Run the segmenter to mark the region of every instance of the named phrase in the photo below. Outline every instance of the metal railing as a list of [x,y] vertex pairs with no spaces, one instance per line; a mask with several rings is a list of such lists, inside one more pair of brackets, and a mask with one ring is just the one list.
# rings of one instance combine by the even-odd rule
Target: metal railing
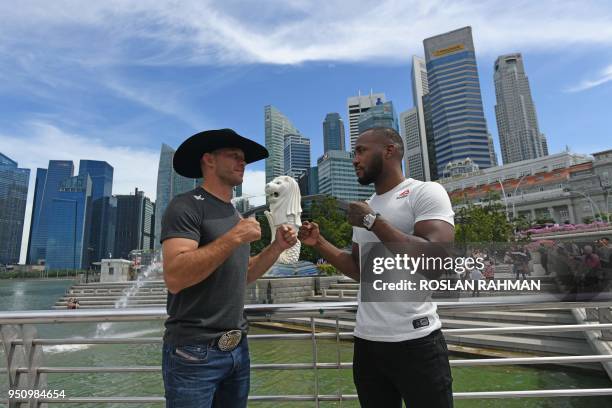
[[[6,374],[9,380],[9,390],[26,389],[45,390],[47,374],[129,373],[161,373],[161,366],[62,367],[43,366],[43,346],[74,345],[127,345],[162,344],[162,339],[158,337],[124,338],[91,338],[45,339],[37,337],[34,324],[62,324],[92,322],[111,322],[162,321],[167,317],[164,309],[28,311],[0,313],[0,339],[4,347],[7,368],[0,368],[0,373]],[[320,383],[319,370],[352,368],[352,363],[340,361],[340,340],[351,340],[353,336],[351,332],[340,331],[340,319],[355,313],[357,302],[308,303],[245,306],[248,318],[252,322],[291,318],[305,318],[309,319],[310,333],[253,334],[248,336],[249,341],[294,340],[310,340],[312,344],[312,361],[308,363],[251,364],[251,370],[314,370],[314,393],[304,395],[250,395],[248,401],[281,401],[288,402],[313,401],[318,407],[320,402],[357,400],[357,394],[344,394],[328,395],[320,393]],[[571,356],[502,358],[456,359],[450,361],[451,367],[510,365],[596,363],[612,363],[612,355],[579,355]],[[469,392],[454,392],[454,399],[479,399],[590,396],[603,396],[612,395],[612,388],[580,389],[569,389]],[[482,302],[438,302],[438,309],[482,310],[483,304],[489,310],[543,310],[604,307],[612,307],[612,301],[598,302],[551,302],[536,304],[516,303],[506,304]],[[612,323],[593,323],[589,324],[577,324],[451,329],[445,329],[444,334],[457,335],[516,333],[532,333],[578,331],[612,330]],[[90,397],[42,398],[17,398],[1,401],[17,408],[23,403],[29,403],[31,407],[39,407],[45,404],[62,403],[67,404],[106,403],[140,404],[163,403],[163,396],[143,397],[111,396],[103,397]],[[319,362],[317,342],[326,339],[337,341],[337,356],[335,362]],[[331,332],[317,332],[317,318],[335,319],[335,330]]]

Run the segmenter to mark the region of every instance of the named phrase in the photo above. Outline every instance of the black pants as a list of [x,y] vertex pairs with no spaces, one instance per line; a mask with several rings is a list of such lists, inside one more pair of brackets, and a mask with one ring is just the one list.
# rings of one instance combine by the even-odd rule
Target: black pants
[[453,406],[452,387],[452,380],[446,343],[440,329],[425,337],[401,342],[377,342],[356,338],[354,348],[353,375],[361,407],[370,408],[400,408],[403,400],[407,408],[447,408]]

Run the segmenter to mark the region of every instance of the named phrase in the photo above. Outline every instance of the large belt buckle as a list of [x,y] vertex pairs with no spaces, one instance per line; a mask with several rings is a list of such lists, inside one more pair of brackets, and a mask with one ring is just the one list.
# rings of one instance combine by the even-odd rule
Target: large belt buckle
[[232,330],[227,332],[220,336],[217,346],[222,351],[230,351],[236,348],[240,342],[242,337],[242,332],[239,330]]

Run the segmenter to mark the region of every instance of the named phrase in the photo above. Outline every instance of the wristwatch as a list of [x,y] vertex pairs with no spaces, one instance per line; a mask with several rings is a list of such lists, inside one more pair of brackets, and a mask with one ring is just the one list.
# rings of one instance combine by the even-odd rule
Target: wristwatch
[[369,231],[370,231],[374,224],[377,218],[381,214],[377,213],[369,213],[371,214],[366,214],[363,218],[362,222],[365,229]]

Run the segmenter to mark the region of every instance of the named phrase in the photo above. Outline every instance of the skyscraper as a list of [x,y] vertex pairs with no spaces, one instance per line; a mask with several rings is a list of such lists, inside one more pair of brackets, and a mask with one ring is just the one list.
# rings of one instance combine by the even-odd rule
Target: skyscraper
[[195,188],[202,180],[198,179],[185,178],[174,171],[172,163],[175,149],[165,144],[162,144],[160,154],[157,182],[157,189],[155,205],[154,226],[154,235],[155,237],[154,248],[158,249],[161,245],[159,241],[161,230],[161,223],[163,214],[171,200],[177,195]]
[[[60,188],[65,180],[73,176],[74,169],[74,165],[72,161],[51,160],[47,170],[41,169],[37,170],[37,179],[36,184],[37,188],[44,184],[41,194],[35,194],[35,201],[33,207],[31,237],[28,249],[29,258],[28,263],[38,263],[44,261],[46,257],[48,233],[49,224],[50,220],[55,218],[52,207],[53,200],[59,196]],[[44,177],[44,182],[38,180],[38,176]]]
[[368,95],[362,96],[359,92],[358,96],[349,97],[347,100],[347,106],[349,121],[350,149],[353,152],[355,143],[359,135],[359,119],[362,113],[365,112],[378,103],[382,102],[382,103],[386,102],[385,95],[384,93],[371,93]]
[[128,259],[129,252],[133,250],[152,249],[153,245],[152,239],[153,237],[152,225],[153,227],[154,206],[144,193],[136,188],[134,194],[126,195],[117,195],[117,224],[113,257],[118,258]]
[[80,160],[79,165],[79,175],[83,175],[87,174],[90,176],[92,183],[92,200],[94,201],[102,197],[109,197],[112,195],[113,175],[114,170],[112,166],[105,161],[89,160]]
[[360,134],[371,128],[380,127],[391,128],[399,132],[398,121],[395,110],[391,101],[383,102],[379,99],[377,104],[361,114],[358,123],[358,132]]
[[431,112],[425,114],[425,119],[431,122],[425,126],[431,131],[431,144],[434,150],[436,175],[441,175],[447,163],[471,158],[481,169],[491,167],[491,153],[489,147],[487,126],[484,116],[474,47],[472,37],[471,27],[465,27],[450,32],[432,37],[424,40],[429,93],[423,96],[424,109]]
[[30,170],[17,167],[18,163],[0,153],[0,264],[17,264],[19,261],[23,230],[26,202],[29,182]]
[[97,262],[109,256],[113,249],[115,225],[116,200],[110,199],[112,194],[113,173],[114,171],[113,167],[105,161],[89,160],[80,160],[79,165],[79,175],[89,175],[92,182],[92,217],[89,246],[92,250],[89,254],[91,258],[89,262]]
[[374,193],[374,185],[368,185],[364,186],[358,183],[352,161],[353,157],[352,153],[345,151],[332,150],[325,153],[318,160],[318,193],[330,195],[343,200],[349,201],[366,200]]
[[405,175],[414,179],[426,181],[426,175],[424,171],[424,167],[421,141],[420,137],[418,112],[417,108],[413,108],[400,114],[400,133],[405,143],[404,165]]
[[46,270],[61,269],[83,269],[89,266],[89,252],[88,248],[91,220],[91,201],[92,183],[90,177],[87,174],[64,179],[60,184],[55,195],[51,200],[49,218],[47,224]]
[[290,134],[284,136],[284,169],[285,175],[291,176],[296,180],[310,168],[311,157],[310,156],[310,139],[300,135]]
[[488,133],[488,140],[489,152],[491,164],[492,167],[498,166],[498,162],[496,153],[494,148],[494,144],[492,136]]
[[265,145],[269,153],[269,157],[265,160],[266,184],[278,176],[284,175],[284,136],[288,134],[294,134],[299,135],[300,133],[286,116],[273,106],[269,105],[264,107],[265,135]]
[[498,129],[503,163],[507,164],[519,161],[526,160],[548,155],[545,136],[540,133],[534,104],[532,98],[528,78],[525,72],[522,55],[518,53],[499,56],[496,60],[494,67],[494,79],[497,103],[495,107],[496,118]]
[[319,194],[318,185],[318,166],[312,166],[297,180],[300,190],[301,195],[304,196]]
[[[423,102],[423,96],[429,93],[426,64],[424,59],[413,55],[412,62],[411,76],[413,100],[415,113],[404,112],[403,120],[400,114],[400,130],[404,131],[404,140],[406,140],[406,148],[404,168],[407,177],[415,178],[423,181],[427,181],[431,180],[430,161],[427,140],[427,136],[425,124],[425,116]],[[416,118],[416,134],[413,123]]]
[[31,213],[30,229],[29,234],[26,261],[27,264],[36,264],[36,258],[31,255],[32,242],[34,229],[38,222],[38,217],[40,216],[45,183],[46,181],[47,169],[41,168],[37,168],[33,201]]
[[236,186],[234,186],[233,191],[233,197],[240,197],[243,195],[242,188],[242,184]]
[[323,130],[324,152],[331,150],[345,150],[345,130],[343,121],[338,113],[328,113],[323,122]]

